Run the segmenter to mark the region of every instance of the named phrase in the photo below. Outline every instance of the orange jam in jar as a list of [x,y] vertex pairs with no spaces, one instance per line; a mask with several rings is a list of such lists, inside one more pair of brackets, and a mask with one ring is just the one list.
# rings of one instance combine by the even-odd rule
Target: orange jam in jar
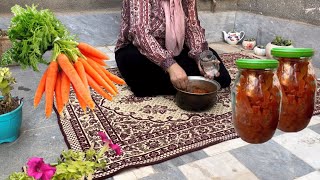
[[274,48],[271,52],[274,57],[280,62],[279,67],[277,72],[278,78],[280,82],[282,91],[282,106],[279,124],[277,128],[285,132],[297,132],[306,128],[310,121],[312,117],[315,105],[316,91],[316,79],[314,71],[312,66],[311,59],[314,53],[313,49],[307,48]]
[[276,131],[279,119],[281,102],[281,95],[280,84],[276,74],[276,69],[278,66],[278,60],[240,59],[235,62],[239,70],[239,71],[231,92],[232,98],[232,118],[233,124],[237,133],[241,139],[249,143],[263,143],[271,139],[275,132]]

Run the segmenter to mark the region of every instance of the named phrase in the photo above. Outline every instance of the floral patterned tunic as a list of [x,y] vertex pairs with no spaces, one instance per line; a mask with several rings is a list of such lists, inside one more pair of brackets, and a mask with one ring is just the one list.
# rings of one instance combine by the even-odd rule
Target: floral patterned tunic
[[[115,50],[117,50],[131,43],[137,47],[141,54],[142,54],[165,70],[173,64],[175,63],[172,51],[165,50],[165,30],[166,28],[164,11],[161,5],[161,0],[123,0],[122,15],[121,13],[122,18],[119,37]],[[200,22],[198,19],[196,7],[196,0],[182,0],[183,8],[186,16],[185,20],[186,24],[186,31],[185,44],[190,50],[188,56],[198,61],[199,55],[203,50],[208,49],[208,44],[205,38],[205,30],[200,26]]]

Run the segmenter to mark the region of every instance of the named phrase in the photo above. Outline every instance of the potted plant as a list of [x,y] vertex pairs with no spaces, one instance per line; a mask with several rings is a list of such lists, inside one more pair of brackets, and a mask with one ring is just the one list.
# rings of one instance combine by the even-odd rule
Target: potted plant
[[[0,59],[3,59],[2,58],[3,53],[9,49],[10,49],[10,48],[12,44],[8,36],[8,34],[7,30],[1,29],[0,30]],[[3,63],[2,60],[1,60],[0,65],[2,66],[7,65],[4,61]]]
[[284,38],[280,36],[276,36],[276,38],[271,42],[267,44],[266,49],[266,54],[267,58],[271,59],[273,58],[271,54],[271,49],[274,48],[284,47],[285,48],[291,47],[292,49],[293,45],[291,44],[293,44],[292,40],[284,39]]
[[254,53],[259,56],[265,56],[266,55],[265,46],[261,45],[257,45],[259,46],[254,47]]
[[0,144],[6,142],[12,142],[16,140],[18,138],[22,119],[22,111],[23,101],[17,97],[12,97],[11,94],[11,90],[13,89],[13,85],[16,81],[15,80],[12,76],[10,70],[6,67],[2,67],[4,68],[0,68],[0,90],[2,95],[0,98]]
[[256,43],[256,39],[254,38],[246,38],[242,43],[243,48],[246,50],[251,50],[255,47]]

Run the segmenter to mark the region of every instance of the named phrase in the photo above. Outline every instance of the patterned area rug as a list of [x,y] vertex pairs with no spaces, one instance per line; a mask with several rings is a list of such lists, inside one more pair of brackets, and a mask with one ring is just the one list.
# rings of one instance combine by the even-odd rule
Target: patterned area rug
[[[97,106],[94,112],[84,114],[77,101],[73,92],[70,97],[70,102],[63,114],[59,119],[59,124],[68,147],[74,150],[84,151],[90,148],[91,144],[95,143],[97,148],[101,147],[102,143],[100,139],[97,135],[97,131],[105,131],[112,141],[120,145],[124,151],[121,156],[117,156],[112,152],[106,154],[110,162],[104,170],[93,175],[95,179],[102,179],[113,175],[127,168],[134,167],[144,166],[157,163],[228,140],[232,139],[237,137],[231,122],[231,112],[230,89],[222,89],[218,94],[218,103],[210,110],[200,113],[183,111],[176,106],[174,102],[174,96],[165,96],[141,98],[135,97],[128,88],[127,86],[118,87],[120,94],[111,102],[94,93],[93,98]],[[238,53],[232,54],[223,54],[221,57],[234,80],[237,70],[234,63],[237,58],[249,58],[251,57]],[[317,98],[317,104],[315,113],[320,114],[320,99]],[[117,69],[112,69],[113,73],[118,74]]]

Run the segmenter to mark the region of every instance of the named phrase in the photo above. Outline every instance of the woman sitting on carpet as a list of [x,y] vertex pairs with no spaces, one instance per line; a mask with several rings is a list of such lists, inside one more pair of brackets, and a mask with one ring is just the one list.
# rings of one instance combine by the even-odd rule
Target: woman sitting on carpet
[[170,95],[175,93],[176,91],[173,85],[181,89],[185,89],[188,82],[187,76],[195,76],[204,75],[205,77],[212,78],[219,82],[222,88],[229,86],[231,81],[230,75],[221,61],[221,59],[215,51],[211,49],[220,62],[220,71],[213,77],[204,73],[199,65],[199,56],[201,52],[208,49],[208,44],[205,38],[204,30],[200,25],[197,14],[196,5],[196,0],[123,0],[121,28],[119,38],[115,50],[115,58],[120,72],[127,84],[135,95],[140,97],[160,95]]

